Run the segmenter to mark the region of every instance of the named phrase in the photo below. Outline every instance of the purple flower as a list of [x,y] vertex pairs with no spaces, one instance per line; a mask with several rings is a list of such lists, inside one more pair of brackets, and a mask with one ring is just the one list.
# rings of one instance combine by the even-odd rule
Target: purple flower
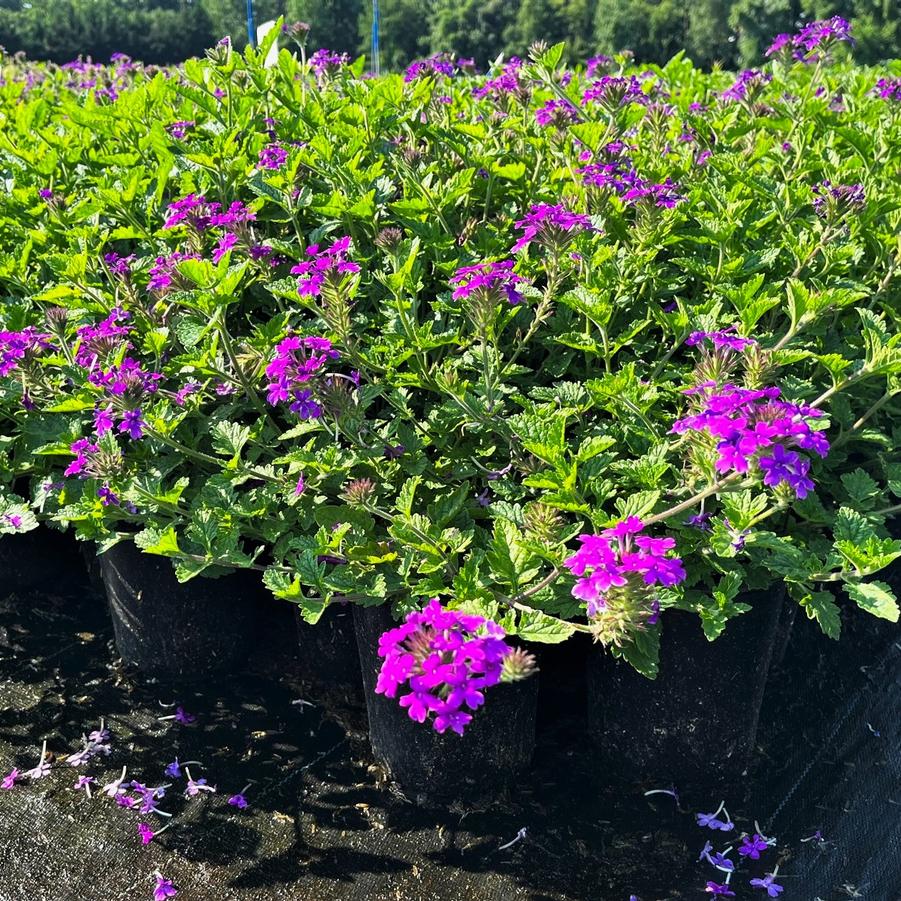
[[212,254],[212,259],[214,263],[218,263],[226,253],[235,247],[238,242],[238,236],[232,232],[227,232],[219,238],[217,245]]
[[704,512],[687,517],[684,524],[697,529],[700,531],[712,531],[709,521],[713,515],[708,512]]
[[299,496],[303,494],[306,488],[305,480],[302,472],[298,478],[298,479],[293,492],[295,496]]
[[217,792],[215,787],[209,786],[205,778],[193,779],[189,776],[186,789],[184,793],[186,797],[195,797],[203,791],[213,793]]
[[6,776],[4,776],[0,784],[0,788],[7,790],[12,789],[17,782],[20,781],[22,775],[17,768],[13,768]]
[[227,803],[242,810],[248,807],[248,803],[242,793],[238,793],[228,798]]
[[168,764],[165,768],[164,773],[168,776],[174,778],[181,778],[182,774],[180,765],[177,756],[174,761]]
[[513,56],[504,66],[499,75],[491,79],[486,80],[482,86],[473,90],[473,96],[479,99],[490,96],[496,99],[509,95],[517,95],[521,97],[527,94],[527,89],[520,81],[523,63],[519,57]]
[[420,78],[430,75],[448,77],[454,77],[457,68],[451,53],[442,52],[425,59],[415,61],[406,68],[404,75],[404,82],[409,83]]
[[280,170],[288,158],[288,152],[282,147],[274,142],[265,146],[259,153],[258,168],[272,170]]
[[333,75],[350,62],[350,56],[346,53],[338,53],[322,48],[313,53],[309,59],[309,64],[311,68],[317,76],[329,75]]
[[873,89],[872,93],[882,99],[887,100],[901,101],[901,78],[881,78]]
[[174,716],[175,721],[183,725],[188,725],[196,721],[196,716],[186,712],[181,706],[176,708],[176,712]]
[[131,273],[131,264],[135,259],[134,255],[123,257],[113,251],[104,255],[103,259],[112,274],[124,279],[128,277]]
[[0,377],[9,375],[23,363],[27,363],[36,358],[46,351],[54,349],[50,341],[51,336],[40,332],[32,326],[20,331],[0,331]]
[[74,790],[84,790],[89,797],[91,797],[91,785],[96,781],[94,777],[85,775],[79,775],[74,786]]
[[132,440],[138,440],[143,437],[146,424],[142,417],[141,409],[127,410],[123,415],[123,419],[118,428],[119,433],[127,434]]
[[399,695],[399,704],[406,709],[410,718],[422,723],[431,717],[433,728],[440,733],[450,729],[462,735],[475,710],[484,703],[484,690],[500,682],[504,673],[504,659],[513,650],[504,642],[505,631],[495,623],[482,617],[444,609],[438,599],[432,599],[423,611],[410,613],[403,624],[384,633],[379,640],[378,655],[383,658],[376,685],[375,692],[390,698],[398,697],[399,691],[408,687],[408,693]]
[[717,852],[709,857],[709,862],[714,866],[724,871],[729,872],[734,871],[735,866],[733,862],[721,853]]
[[516,222],[516,227],[522,230],[523,234],[510,250],[513,254],[526,247],[534,240],[550,248],[559,249],[569,242],[575,229],[593,231],[593,227],[587,216],[571,212],[562,205],[537,204],[532,206],[528,214],[522,219]]
[[673,538],[653,538],[639,534],[643,528],[641,520],[636,517],[630,517],[598,535],[583,535],[579,537],[582,548],[565,560],[564,565],[579,579],[572,591],[573,596],[586,602],[587,613],[590,618],[603,615],[611,598],[618,600],[632,599],[640,604],[633,612],[637,619],[655,616],[658,610],[653,607],[654,593],[648,590],[649,586],[660,585],[670,587],[684,580],[685,574],[681,559],[665,556],[676,546]]
[[699,826],[726,832],[730,831],[734,828],[734,824],[727,817],[724,821],[718,818],[723,809],[721,805],[720,809],[713,813],[700,813],[696,814],[696,819]]
[[608,56],[604,55],[597,55],[586,60],[586,77],[592,80],[599,70],[607,68],[612,63],[612,59]]
[[106,507],[111,506],[120,506],[121,501],[118,495],[113,492],[108,483],[105,483],[97,489],[97,496],[101,501],[102,505]]
[[764,86],[772,80],[772,76],[757,70],[744,70],[730,87],[720,94],[721,99],[736,102],[745,100],[752,101],[763,90]]
[[352,239],[346,235],[321,252],[318,245],[312,245],[306,249],[307,256],[312,258],[293,266],[290,273],[301,276],[298,280],[298,295],[303,296],[318,296],[327,282],[335,291],[341,287],[347,275],[352,275],[360,272],[360,267],[348,258]]
[[812,188],[814,196],[813,207],[818,216],[836,222],[850,214],[856,214],[863,210],[866,204],[866,198],[863,186],[859,184],[853,185],[833,185],[828,179]]
[[148,291],[161,294],[174,287],[188,287],[189,283],[181,277],[177,270],[178,263],[193,259],[200,259],[199,254],[185,254],[177,251],[167,256],[156,257],[154,264],[149,270]]
[[750,884],[752,887],[765,889],[768,896],[773,898],[777,897],[784,891],[784,887],[774,881],[775,877],[775,873],[770,873],[761,878],[750,879]]
[[177,890],[172,882],[161,875],[156,875],[157,882],[153,894],[153,901],[166,901],[177,894]]
[[333,348],[329,340],[318,337],[301,337],[288,336],[276,345],[275,355],[266,368],[266,375],[270,381],[267,387],[267,399],[270,404],[289,403],[289,408],[303,419],[319,418],[323,409],[312,397],[312,392],[307,386],[316,374],[320,372],[328,360],[339,358],[339,352]]
[[143,845],[149,844],[154,839],[154,831],[148,824],[141,822],[137,824],[137,830]]
[[759,859],[762,852],[768,849],[768,843],[760,834],[756,833],[751,836],[746,835],[742,837],[742,844],[739,848],[738,851],[741,856],[754,860]]
[[475,294],[493,300],[498,303],[504,301],[512,305],[520,303],[523,298],[516,286],[527,281],[513,272],[514,262],[510,260],[483,263],[457,269],[450,282],[454,288],[453,297],[456,301],[466,299]]
[[112,429],[114,424],[113,415],[113,408],[111,404],[105,408],[97,408],[94,412],[94,428],[98,437],[102,437],[104,434]]
[[170,135],[177,140],[183,140],[189,130],[194,128],[196,123],[192,120],[181,120],[169,124],[166,128]]
[[70,451],[76,455],[76,459],[68,466],[64,472],[64,476],[80,475],[85,468],[89,465],[90,460],[93,455],[99,452],[99,446],[91,442],[87,439],[79,439],[70,446]]
[[695,331],[685,341],[686,346],[694,346],[708,342],[715,348],[725,348],[733,351],[740,352],[750,347],[756,346],[757,342],[753,339],[741,337],[733,334],[734,326],[723,330],[711,332]]
[[201,387],[200,383],[192,380],[189,380],[185,385],[176,392],[174,398],[174,402],[179,406],[184,406],[188,396],[196,392]]
[[649,95],[643,90],[641,81],[634,75],[626,77],[620,76],[605,75],[600,79],[593,82],[583,95],[582,104],[586,105],[593,102],[598,103],[609,110],[614,110],[632,103],[646,105],[650,99]]
[[552,126],[561,129],[578,120],[579,116],[578,110],[571,102],[558,99],[552,99],[536,110],[535,117],[538,125],[544,127]]
[[734,897],[735,893],[729,889],[729,886],[725,884],[721,884],[708,880],[705,891],[715,896]]

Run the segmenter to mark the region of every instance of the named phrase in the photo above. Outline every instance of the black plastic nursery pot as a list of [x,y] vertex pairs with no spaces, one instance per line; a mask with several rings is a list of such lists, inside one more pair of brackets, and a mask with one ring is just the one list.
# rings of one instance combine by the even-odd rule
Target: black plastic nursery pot
[[362,708],[364,704],[361,679],[360,658],[357,647],[352,606],[346,603],[332,602],[315,625],[310,625],[296,612],[298,644],[299,648],[298,667],[300,677],[318,699],[328,707],[333,705]]
[[149,676],[164,679],[197,679],[240,665],[256,648],[261,604],[266,595],[256,575],[242,570],[217,579],[198,577],[184,584],[177,583],[170,559],[143,553],[129,540],[115,545],[99,558],[113,623],[116,647],[124,662]]
[[11,534],[0,537],[0,594],[6,595],[36,590],[51,591],[71,588],[73,582],[84,582],[84,565],[74,536],[70,533],[63,533],[42,525],[35,529],[19,534]]
[[529,766],[534,751],[538,682],[537,675],[518,683],[495,686],[486,693],[485,703],[474,715],[463,736],[450,731],[443,734],[436,733],[428,723],[421,724],[410,719],[397,700],[378,695],[374,691],[381,660],[377,653],[379,636],[395,624],[387,607],[355,608],[354,616],[373,753],[402,791],[418,803],[482,797],[496,793],[508,785]]
[[713,642],[706,640],[697,615],[672,609],[663,613],[659,673],[655,681],[647,679],[627,664],[598,649],[588,662],[588,731],[605,758],[605,766],[611,774],[628,780],[644,779],[667,785],[711,785],[736,783],[748,767],[754,748],[761,703],[773,657],[782,645],[780,631],[791,627],[783,612],[787,602],[784,588],[774,586],[771,590],[749,593],[740,599],[752,604],[751,610],[730,621],[721,636]]

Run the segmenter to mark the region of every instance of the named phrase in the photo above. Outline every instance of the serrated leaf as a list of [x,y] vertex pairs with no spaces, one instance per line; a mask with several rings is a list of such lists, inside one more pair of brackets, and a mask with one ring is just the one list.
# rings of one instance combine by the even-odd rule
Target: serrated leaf
[[875,581],[867,583],[845,583],[844,587],[849,596],[863,609],[875,616],[894,622],[899,622],[899,609],[898,602],[890,586],[886,582]]
[[176,533],[174,527],[170,526],[162,531],[151,528],[146,528],[134,536],[134,544],[145,553],[165,556],[177,556],[181,554]]
[[817,591],[805,596],[800,603],[807,613],[808,617],[817,621],[825,634],[832,639],[838,639],[841,631],[841,622],[839,608],[832,594],[826,591]]

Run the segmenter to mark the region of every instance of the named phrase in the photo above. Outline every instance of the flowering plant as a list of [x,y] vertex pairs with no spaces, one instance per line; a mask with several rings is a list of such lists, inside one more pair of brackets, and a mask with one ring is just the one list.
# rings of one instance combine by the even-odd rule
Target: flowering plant
[[798,37],[801,58],[777,56],[751,74],[701,73],[683,59],[641,71],[620,57],[600,76],[564,69],[562,44],[509,62],[483,77],[442,55],[403,75],[361,80],[359,66],[326,51],[305,62],[283,49],[276,68],[263,67],[267,44],[241,57],[225,45],[178,73],[136,74],[114,100],[66,84],[52,67],[13,71],[2,104],[13,191],[0,199],[0,272],[11,295],[2,310],[3,485],[28,473],[32,489],[2,515],[51,517],[104,547],[129,534],[144,551],[172,557],[180,579],[248,566],[314,623],[335,598],[416,612],[432,597],[527,640],[558,642],[586,630],[651,676],[668,607],[695,611],[710,639],[748,609],[741,591],[784,581],[794,599],[835,638],[840,627],[838,587],[870,613],[897,620],[898,607],[888,583],[870,578],[901,555],[891,528],[901,481],[894,421],[901,357],[896,324],[900,188],[886,165],[901,135],[894,69],[864,69],[816,52],[817,42],[846,39],[832,26]]

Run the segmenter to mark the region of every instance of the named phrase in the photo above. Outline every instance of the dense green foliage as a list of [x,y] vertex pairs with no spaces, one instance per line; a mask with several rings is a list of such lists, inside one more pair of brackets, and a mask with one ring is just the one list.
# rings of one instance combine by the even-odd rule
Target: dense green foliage
[[[644,73],[618,58],[606,78],[565,69],[561,44],[526,63],[476,78],[459,71],[362,79],[362,63],[312,66],[283,48],[274,68],[222,46],[175,74],[121,66],[84,72],[7,64],[0,90],[0,168],[8,191],[0,198],[0,330],[5,348],[0,396],[0,532],[15,532],[47,518],[105,546],[131,534],[145,551],[173,557],[180,579],[249,565],[314,623],[334,597],[407,609],[433,596],[489,617],[528,638],[558,642],[578,629],[592,632],[646,673],[654,673],[658,626],[642,587],[597,615],[587,615],[564,563],[578,542],[634,515],[656,536],[672,538],[688,575],[656,593],[655,604],[695,611],[711,639],[746,609],[741,590],[785,581],[795,600],[837,638],[840,602],[897,620],[898,606],[887,583],[870,578],[901,555],[889,527],[901,493],[901,296],[900,67],[869,69],[823,56],[807,64],[777,57],[755,76],[705,73],[680,57]],[[757,390],[772,385],[832,444],[825,459],[810,454],[811,493],[765,478],[755,459],[747,471],[718,470],[711,436],[672,433],[711,382]],[[305,392],[278,397],[269,385],[285,340],[312,336],[335,351],[311,368]],[[451,286],[460,268],[504,259],[517,280],[512,297],[493,284],[467,294]],[[539,227],[524,245],[520,222],[542,203],[573,219],[570,228]],[[290,271],[346,237],[313,291]],[[745,347],[711,355],[690,336],[699,330],[746,336]],[[113,386],[126,358],[145,374]],[[219,224],[208,204],[233,211]]]
[[[662,63],[681,50],[698,65],[751,65],[775,34],[794,30],[803,21],[836,15],[855,20],[858,62],[872,63],[901,54],[901,5],[887,0],[697,0],[688,4],[671,0],[381,0],[382,67],[397,71],[418,56],[448,50],[485,66],[501,53],[521,53],[532,41],[566,41],[575,56],[632,50],[640,61]],[[30,57],[63,63],[83,53],[104,61],[116,50],[148,63],[171,63],[196,55],[228,33],[239,47],[246,41],[245,0],[28,0],[4,0],[0,5],[0,45],[12,52],[23,51]],[[303,21],[311,24],[310,49],[324,48],[353,53],[370,51],[371,7],[369,0],[255,0],[257,23],[284,15],[287,21]]]

